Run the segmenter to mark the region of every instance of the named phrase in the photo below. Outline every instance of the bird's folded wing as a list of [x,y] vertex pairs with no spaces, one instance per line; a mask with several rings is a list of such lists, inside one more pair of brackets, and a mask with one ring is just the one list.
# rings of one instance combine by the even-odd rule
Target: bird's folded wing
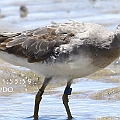
[[62,30],[58,32],[57,30],[58,30],[59,25],[58,25],[55,23],[50,26],[46,26],[46,27],[39,28],[32,30],[24,31],[21,33],[6,33],[0,34],[0,49],[9,53],[22,57],[27,57],[29,62],[34,62],[41,61],[46,59],[53,54],[54,54],[54,50],[57,46],[58,47],[63,44],[68,44],[70,40],[74,35],[73,33],[64,30],[63,32]]

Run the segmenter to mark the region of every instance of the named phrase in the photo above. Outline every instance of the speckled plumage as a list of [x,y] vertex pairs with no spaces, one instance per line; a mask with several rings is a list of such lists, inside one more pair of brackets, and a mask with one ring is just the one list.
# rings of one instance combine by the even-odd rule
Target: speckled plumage
[[[6,60],[9,62],[12,61],[11,63],[27,67],[41,74],[43,74],[43,76],[51,76],[69,78],[76,78],[85,76],[90,74],[105,67],[115,60],[120,54],[120,39],[118,36],[119,30],[119,26],[115,33],[111,32],[103,27],[103,26],[97,24],[85,23],[81,23],[73,21],[70,21],[66,23],[58,23],[52,22],[52,24],[48,26],[46,26],[32,30],[24,31],[21,33],[4,33],[0,35],[0,49],[5,52],[6,56],[11,56],[13,53],[13,60]],[[5,60],[10,58],[5,57],[4,53],[1,52],[1,58],[3,54]],[[17,57],[17,63],[15,60],[14,62],[14,57]],[[26,60],[22,62],[22,58]]]

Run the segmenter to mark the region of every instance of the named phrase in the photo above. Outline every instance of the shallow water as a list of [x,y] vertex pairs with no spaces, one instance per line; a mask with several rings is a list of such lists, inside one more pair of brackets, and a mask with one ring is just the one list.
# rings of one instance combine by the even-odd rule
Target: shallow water
[[[115,30],[120,21],[120,1],[116,0],[110,0],[112,1],[104,0],[49,0],[45,1],[39,0],[5,0],[0,2],[1,13],[0,24],[0,31],[20,31],[34,28],[49,24],[51,21],[60,22],[71,20],[74,20],[82,22],[87,22],[98,23],[103,25],[107,28],[113,31]],[[86,78],[78,79],[74,81],[76,82],[72,85],[73,91],[70,97],[70,102],[69,102],[72,113],[75,120],[120,120],[120,66],[115,64],[102,71],[96,73]],[[1,60],[0,71],[0,120],[30,120],[34,119],[29,117],[33,115],[34,99],[35,95],[41,84],[41,78],[37,77],[37,76],[27,69],[13,66],[2,61]],[[60,85],[57,85],[53,87],[49,86],[46,91],[43,97],[39,114],[39,120],[65,120],[67,119],[65,111],[61,101],[62,94],[64,90],[64,84]],[[23,18],[20,18],[19,13],[19,6],[23,4],[27,6],[29,12],[27,17]]]

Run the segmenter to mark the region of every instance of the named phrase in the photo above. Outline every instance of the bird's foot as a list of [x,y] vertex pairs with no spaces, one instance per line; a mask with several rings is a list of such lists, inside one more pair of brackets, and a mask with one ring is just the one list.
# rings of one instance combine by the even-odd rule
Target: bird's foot
[[33,115],[33,120],[38,120],[38,115]]
[[29,118],[33,118],[33,120],[38,120],[38,116],[32,115],[34,116],[26,117]]
[[74,118],[71,116],[69,116],[67,120],[72,120]]

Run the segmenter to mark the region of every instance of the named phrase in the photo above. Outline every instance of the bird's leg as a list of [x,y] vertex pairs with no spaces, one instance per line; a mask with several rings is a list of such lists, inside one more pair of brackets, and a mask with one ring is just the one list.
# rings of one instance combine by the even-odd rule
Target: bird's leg
[[71,95],[72,89],[71,87],[70,89],[71,83],[72,85],[72,80],[69,80],[67,83],[67,85],[64,91],[64,93],[62,97],[63,103],[66,110],[68,116],[68,120],[72,120],[72,116],[70,110],[68,103],[69,102],[68,95]]
[[39,105],[42,98],[42,96],[46,87],[49,83],[51,79],[51,77],[49,78],[45,78],[41,88],[39,90],[36,95],[35,100],[34,113],[34,120],[38,120],[38,117]]

